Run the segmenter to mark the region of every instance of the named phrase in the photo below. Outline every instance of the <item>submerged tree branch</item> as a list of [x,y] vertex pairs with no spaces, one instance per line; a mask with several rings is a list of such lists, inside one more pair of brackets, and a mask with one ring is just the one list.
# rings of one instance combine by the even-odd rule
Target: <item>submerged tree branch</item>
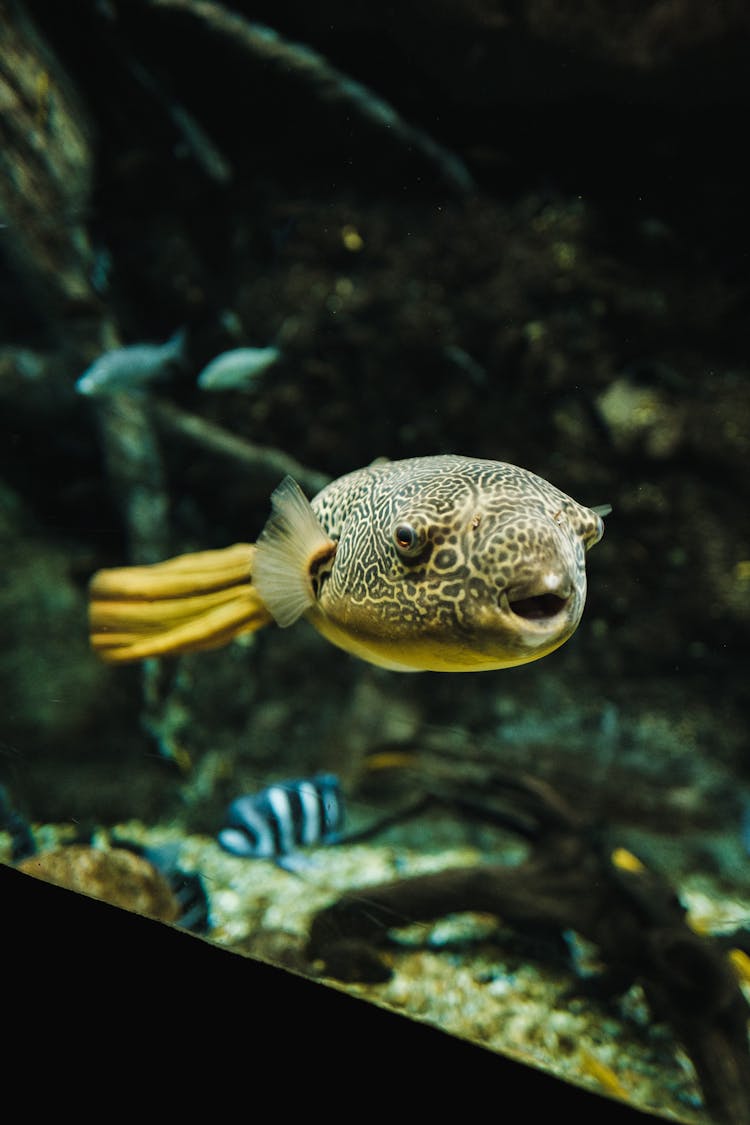
[[301,486],[313,495],[329,484],[331,477],[303,465],[279,449],[252,443],[215,424],[183,410],[167,401],[159,400],[151,404],[157,421],[176,435],[208,451],[231,460],[255,472],[260,472],[266,477],[272,476],[281,478],[287,475],[293,476]]
[[270,27],[251,21],[211,0],[150,0],[154,7],[179,9],[186,11],[209,26],[212,30],[231,39],[253,55],[303,78],[322,99],[342,102],[377,127],[386,130],[403,145],[420,153],[435,166],[446,183],[461,194],[470,194],[474,189],[474,181],[464,162],[418,127],[404,120],[392,105],[363,84],[345,75],[309,46],[287,40]]

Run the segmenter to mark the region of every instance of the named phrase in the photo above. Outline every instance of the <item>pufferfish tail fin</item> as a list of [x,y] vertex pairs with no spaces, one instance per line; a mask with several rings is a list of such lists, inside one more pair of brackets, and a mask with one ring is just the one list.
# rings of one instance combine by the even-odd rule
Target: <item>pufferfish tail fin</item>
[[224,549],[187,554],[157,564],[100,570],[92,578],[89,589],[89,627],[91,644],[96,653],[106,662],[125,663],[143,659],[220,647],[241,633],[252,632],[270,623],[272,618],[251,582],[255,545],[239,543]]

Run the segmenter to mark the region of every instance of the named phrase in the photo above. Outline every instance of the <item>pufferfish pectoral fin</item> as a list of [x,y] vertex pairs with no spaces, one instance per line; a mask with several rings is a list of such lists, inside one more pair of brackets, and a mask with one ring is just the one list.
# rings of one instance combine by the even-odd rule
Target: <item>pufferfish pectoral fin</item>
[[256,553],[253,569],[253,580],[259,595],[279,626],[288,627],[301,617],[316,601],[312,578],[313,570],[323,561],[333,556],[337,546],[326,533],[297,482],[287,475],[271,496],[272,513],[256,544]]
[[255,548],[250,544],[236,544],[226,549],[188,554],[157,564],[100,570],[92,578],[89,589],[89,629],[92,648],[103,660],[113,663],[126,663],[152,657],[197,651],[227,645],[235,636],[256,630],[271,622],[272,618],[251,582]]

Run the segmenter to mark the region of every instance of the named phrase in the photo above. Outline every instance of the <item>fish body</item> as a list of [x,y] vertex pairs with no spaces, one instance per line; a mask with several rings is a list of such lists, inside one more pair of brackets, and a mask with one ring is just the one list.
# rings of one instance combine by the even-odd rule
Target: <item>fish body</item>
[[263,348],[238,348],[220,354],[207,364],[198,376],[197,384],[203,391],[252,390],[260,376],[280,359],[281,353],[278,348],[272,346]]
[[536,660],[561,646],[579,625],[586,597],[585,552],[602,537],[607,508],[587,508],[532,472],[504,462],[448,455],[374,463],[328,484],[311,502],[288,476],[272,495],[272,514],[256,542],[181,557],[148,567],[98,571],[90,585],[91,643],[105,660],[120,662],[214,647],[273,622],[285,628],[304,618],[335,645],[364,660],[392,670],[475,671],[504,668]]
[[113,847],[131,852],[143,858],[164,876],[178,904],[179,913],[176,919],[178,925],[195,933],[207,933],[211,928],[210,904],[203,879],[198,872],[184,870],[179,863],[180,844],[174,842],[153,846],[145,846],[134,841],[113,836],[109,838]]
[[98,357],[76,382],[75,389],[80,394],[88,396],[101,396],[124,392],[140,393],[148,389],[150,385],[169,375],[176,366],[180,366],[184,361],[186,334],[184,329],[180,329],[164,344],[139,344],[111,350]]
[[372,663],[394,670],[478,671],[508,667],[538,659],[565,643],[581,620],[586,594],[585,551],[603,536],[603,522],[597,511],[583,506],[534,473],[507,463],[449,455],[376,463],[336,480],[309,502],[289,477],[272,496],[273,512],[257,543],[252,577],[259,596],[282,628],[304,615],[330,642]]
[[276,783],[256,793],[239,797],[230,804],[225,816],[225,822],[218,834],[218,841],[224,850],[248,858],[279,859],[292,854],[301,848],[335,842],[344,820],[344,805],[338,778],[332,774],[319,774],[311,778]]

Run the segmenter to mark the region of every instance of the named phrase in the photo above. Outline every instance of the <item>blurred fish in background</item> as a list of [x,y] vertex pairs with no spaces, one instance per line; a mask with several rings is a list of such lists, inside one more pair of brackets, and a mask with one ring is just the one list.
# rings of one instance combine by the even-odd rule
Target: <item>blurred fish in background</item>
[[338,842],[345,815],[340,782],[334,774],[320,773],[311,778],[286,781],[270,785],[257,793],[241,796],[232,802],[226,812],[223,826],[218,833],[218,841],[223,849],[233,854],[249,858],[282,860],[301,848]]

